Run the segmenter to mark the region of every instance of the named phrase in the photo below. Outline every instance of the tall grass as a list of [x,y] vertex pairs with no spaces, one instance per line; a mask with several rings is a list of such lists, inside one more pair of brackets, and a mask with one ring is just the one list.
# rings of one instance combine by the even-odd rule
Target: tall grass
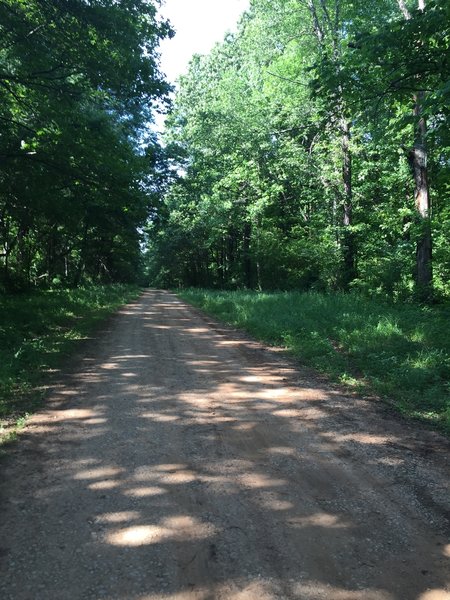
[[444,308],[426,308],[410,304],[389,304],[354,294],[284,293],[229,292],[188,289],[179,294],[183,299],[228,323],[245,330],[266,343],[284,346],[304,363],[359,391],[366,392],[374,391],[394,404],[401,412],[430,422],[450,433],[450,312]]
[[49,376],[49,371],[60,367],[65,359],[75,348],[78,341],[88,336],[99,322],[123,304],[138,295],[139,291],[136,286],[113,285],[71,290],[44,291],[20,295],[0,295],[0,435],[1,423],[22,422],[25,414],[31,412],[39,405],[41,398],[35,390],[36,386]]

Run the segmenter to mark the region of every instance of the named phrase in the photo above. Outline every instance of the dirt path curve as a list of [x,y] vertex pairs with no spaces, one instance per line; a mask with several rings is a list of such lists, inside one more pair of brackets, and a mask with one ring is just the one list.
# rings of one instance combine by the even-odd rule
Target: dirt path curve
[[148,290],[139,301],[122,309],[96,341],[91,342],[71,373],[51,391],[47,409],[34,416],[20,441],[0,463],[0,600],[288,600],[442,600],[448,597],[448,488],[448,442],[431,433],[425,433],[393,416],[377,403],[345,397],[301,372],[279,354],[212,323],[169,293]]

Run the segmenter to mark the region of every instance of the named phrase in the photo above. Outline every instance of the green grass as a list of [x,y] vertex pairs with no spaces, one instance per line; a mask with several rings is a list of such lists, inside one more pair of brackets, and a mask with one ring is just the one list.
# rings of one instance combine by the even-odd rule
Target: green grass
[[410,304],[389,304],[354,294],[284,293],[230,292],[189,289],[178,294],[181,298],[227,323],[247,331],[260,340],[273,345],[282,345],[303,363],[362,393],[374,392],[390,402],[402,413],[425,421],[450,434],[450,314],[447,308],[426,308]]
[[[51,372],[61,367],[82,339],[87,338],[103,320],[120,306],[138,296],[139,290],[136,286],[113,285],[91,287],[83,289],[50,291],[19,295],[0,295],[0,438],[13,438],[17,429],[23,426],[27,414],[32,412],[42,403],[42,394],[35,389],[50,377]],[[2,427],[8,423],[8,435],[1,436]]]

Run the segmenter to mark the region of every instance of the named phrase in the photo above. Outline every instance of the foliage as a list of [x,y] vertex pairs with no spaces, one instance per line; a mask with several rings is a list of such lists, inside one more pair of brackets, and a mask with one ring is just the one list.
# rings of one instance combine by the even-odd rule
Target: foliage
[[348,294],[336,293],[327,295],[314,292],[264,293],[237,291],[231,292],[188,289],[178,293],[183,299],[230,324],[244,329],[266,343],[283,346],[304,363],[330,375],[336,380],[360,392],[376,392],[393,403],[404,414],[416,417],[450,432],[450,342],[447,334],[450,324],[450,315],[447,309],[423,308],[414,305],[394,304],[367,298],[355,293]]
[[40,285],[76,285],[82,281],[130,281],[135,279],[140,266],[140,239],[138,228],[144,224],[153,202],[149,187],[161,151],[148,129],[156,103],[163,99],[168,89],[158,70],[156,49],[160,39],[170,34],[169,26],[156,18],[156,1],[132,0],[117,2],[112,0],[70,1],[4,0],[0,5],[0,256],[1,263],[0,288],[11,290]]
[[448,298],[449,198],[449,50],[448,5],[442,0],[429,0],[424,11],[410,9],[412,17],[406,21],[396,0],[378,0],[363,6],[353,2],[278,0],[253,0],[249,11],[242,17],[237,34],[230,34],[207,55],[194,57],[187,75],[181,79],[167,127],[166,144],[173,171],[159,210],[149,225],[149,275],[157,285],[198,285],[224,288],[345,290],[352,289],[386,298],[412,298],[416,292],[418,261],[416,256],[425,225],[415,206],[416,184],[411,172],[411,153],[417,145],[418,116],[413,116],[414,98],[421,93],[420,117],[426,120],[427,171],[432,203],[431,224],[433,243],[434,299]]
[[3,298],[0,316],[0,420],[17,420],[33,410],[40,402],[40,396],[35,387],[50,373],[62,367],[69,353],[73,352],[80,340],[87,338],[98,325],[119,306],[136,297],[139,292],[137,287],[117,284],[106,286],[94,286],[72,290],[63,290],[41,291],[28,294],[20,294]]

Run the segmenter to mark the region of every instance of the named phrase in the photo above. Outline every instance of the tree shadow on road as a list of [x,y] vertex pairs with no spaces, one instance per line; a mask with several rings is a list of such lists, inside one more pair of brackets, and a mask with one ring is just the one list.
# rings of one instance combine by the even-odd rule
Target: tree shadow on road
[[206,320],[169,294],[149,290],[140,301],[126,307],[68,377],[54,385],[48,410],[37,415],[3,466],[2,507],[4,517],[0,532],[1,597],[5,600],[99,599],[122,600],[240,599],[427,600],[445,597],[448,556],[445,473],[439,436],[426,431],[420,439],[414,425],[409,425],[369,401],[347,397],[317,380],[310,380],[289,361],[234,332],[211,328]]

